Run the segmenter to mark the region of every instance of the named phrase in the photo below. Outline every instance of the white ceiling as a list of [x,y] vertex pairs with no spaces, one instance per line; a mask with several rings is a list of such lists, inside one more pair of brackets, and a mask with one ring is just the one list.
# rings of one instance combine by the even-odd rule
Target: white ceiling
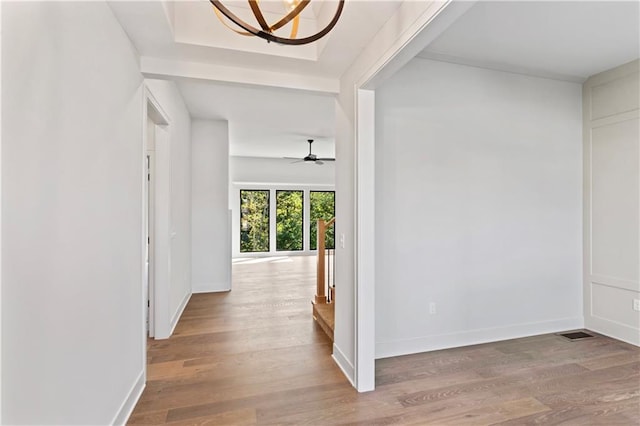
[[[482,1],[475,4],[418,56],[573,81],[583,81],[586,77],[640,57],[640,5],[639,1],[617,2],[570,1],[566,2],[534,1]],[[214,64],[238,74],[271,72],[280,73],[278,78],[311,81],[313,76],[335,82],[402,3],[398,0],[347,0],[342,17],[332,32],[318,42],[306,47],[269,44],[260,39],[236,35],[219,22],[207,0],[171,2],[163,1],[111,2],[111,7],[142,58],[168,60],[178,64]],[[334,156],[334,97],[312,87],[306,91],[215,82],[215,76],[210,80],[174,77],[193,118],[229,120],[231,155],[264,157],[303,156],[308,152],[306,138],[316,139],[313,150],[318,156]],[[320,8],[314,0],[301,25],[321,25],[333,11],[336,0],[329,0]],[[280,3],[263,0],[266,10],[277,11]]]
[[[208,0],[193,1],[112,1],[110,6],[141,57],[231,67],[236,74],[243,74],[245,70],[280,72],[300,80],[316,76],[337,81],[373,37],[401,4],[398,0],[379,1],[347,0],[338,24],[329,34],[318,42],[307,46],[282,46],[254,37],[245,37],[233,33],[218,20]],[[224,119],[229,121],[230,135],[230,154],[236,156],[277,157],[304,157],[308,152],[307,138],[315,139],[312,152],[323,157],[334,157],[334,96],[314,92],[241,85],[191,79],[176,79],[192,117],[208,119]],[[336,0],[313,0],[306,10],[300,25],[300,36],[318,26],[324,27],[333,15],[337,4]],[[261,6],[264,12],[279,12],[283,1],[261,0]],[[226,6],[239,7],[247,1],[223,0]]]
[[[109,3],[115,15],[129,36],[141,56],[246,68],[258,68],[263,70],[338,78],[355,59],[370,40],[400,5],[401,1],[365,1],[347,0],[342,14],[335,28],[319,42],[306,46],[282,46],[254,37],[246,37],[233,33],[218,20],[208,0],[171,2],[151,1],[114,1]],[[318,9],[320,15],[333,15],[335,0]],[[320,19],[318,25],[326,24],[327,19]],[[265,8],[271,10],[268,4]],[[301,27],[301,32],[307,31]]]
[[333,96],[299,91],[260,87],[245,87],[236,85],[186,81],[179,81],[178,86],[193,118],[222,119],[229,121],[230,155],[237,156],[276,157],[304,157],[308,152],[307,139],[314,139],[313,153],[321,157],[334,157],[335,100]]
[[422,52],[420,57],[444,60],[512,71],[576,81],[582,81],[592,75],[638,58],[640,54],[640,1],[617,2],[613,1],[537,1],[483,2],[476,4]]

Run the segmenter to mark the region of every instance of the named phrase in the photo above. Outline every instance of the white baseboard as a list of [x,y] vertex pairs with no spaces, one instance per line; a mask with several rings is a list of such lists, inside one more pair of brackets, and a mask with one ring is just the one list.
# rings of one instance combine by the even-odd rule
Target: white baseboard
[[606,336],[637,346],[640,346],[640,330],[631,326],[614,321],[595,316],[592,316],[585,318],[585,328]]
[[355,370],[352,364],[338,347],[338,346],[334,344],[332,357],[334,361],[342,371],[353,387],[356,387],[355,380]]
[[433,335],[411,339],[395,340],[376,343],[376,359],[386,358],[390,357],[472,345],[511,339],[582,328],[584,327],[584,317],[575,317],[542,322],[521,324],[509,326],[472,330],[449,334]]
[[173,333],[178,322],[192,295],[192,293],[187,293],[173,316],[171,320],[170,327],[170,331],[169,335],[170,337]]
[[130,390],[110,424],[115,425],[125,425],[134,409],[145,387],[145,376],[144,371],[141,371]]
[[221,292],[230,291],[231,287],[230,282],[222,282],[220,283],[194,283],[192,286],[192,293],[196,294],[199,293],[204,293]]

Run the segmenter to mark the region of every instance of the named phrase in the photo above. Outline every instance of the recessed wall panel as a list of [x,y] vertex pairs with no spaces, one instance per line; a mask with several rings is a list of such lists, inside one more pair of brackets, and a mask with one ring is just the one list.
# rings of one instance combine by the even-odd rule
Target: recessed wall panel
[[615,123],[593,129],[591,144],[592,153],[591,166],[591,174],[592,196],[591,200],[592,262],[592,274],[633,281],[637,281],[639,272],[638,264],[639,254],[638,250],[639,184],[638,157],[639,119],[634,119]]
[[628,76],[601,84],[593,87],[591,93],[592,97],[591,108],[591,119],[593,120],[638,109],[640,101],[640,82],[636,74],[632,74]]
[[[640,293],[628,290],[624,290],[617,288],[596,283],[592,283],[592,315],[600,318],[605,319],[636,328],[640,328],[640,312],[633,310],[633,299],[640,299]],[[626,309],[619,309],[623,307]]]

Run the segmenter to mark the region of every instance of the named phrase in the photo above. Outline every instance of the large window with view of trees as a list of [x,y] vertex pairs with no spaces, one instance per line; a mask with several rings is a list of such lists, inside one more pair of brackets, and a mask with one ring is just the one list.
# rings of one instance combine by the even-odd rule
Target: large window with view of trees
[[[310,191],[310,250],[317,250],[317,219],[323,219],[327,221],[331,219],[335,216],[335,191]],[[334,232],[335,227],[332,227],[327,230],[325,242],[325,247],[331,249],[335,248],[334,238],[335,230]]]
[[240,252],[267,252],[270,250],[269,234],[269,196],[270,192],[267,190],[240,190]]
[[304,227],[303,220],[303,191],[278,190],[276,193],[276,251],[296,251],[303,250],[303,231]]

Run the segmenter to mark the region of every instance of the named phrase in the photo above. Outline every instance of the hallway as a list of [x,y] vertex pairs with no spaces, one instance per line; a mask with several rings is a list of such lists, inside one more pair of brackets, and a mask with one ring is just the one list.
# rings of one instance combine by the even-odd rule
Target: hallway
[[250,424],[260,422],[278,422],[278,416],[286,415],[288,406],[325,399],[340,393],[346,395],[356,394],[331,358],[331,342],[311,317],[311,306],[315,285],[315,257],[298,256],[266,259],[246,259],[233,263],[233,290],[228,293],[194,294],[172,336],[169,340],[148,340],[148,377],[147,386],[128,424],[157,424],[175,422],[186,424]]

